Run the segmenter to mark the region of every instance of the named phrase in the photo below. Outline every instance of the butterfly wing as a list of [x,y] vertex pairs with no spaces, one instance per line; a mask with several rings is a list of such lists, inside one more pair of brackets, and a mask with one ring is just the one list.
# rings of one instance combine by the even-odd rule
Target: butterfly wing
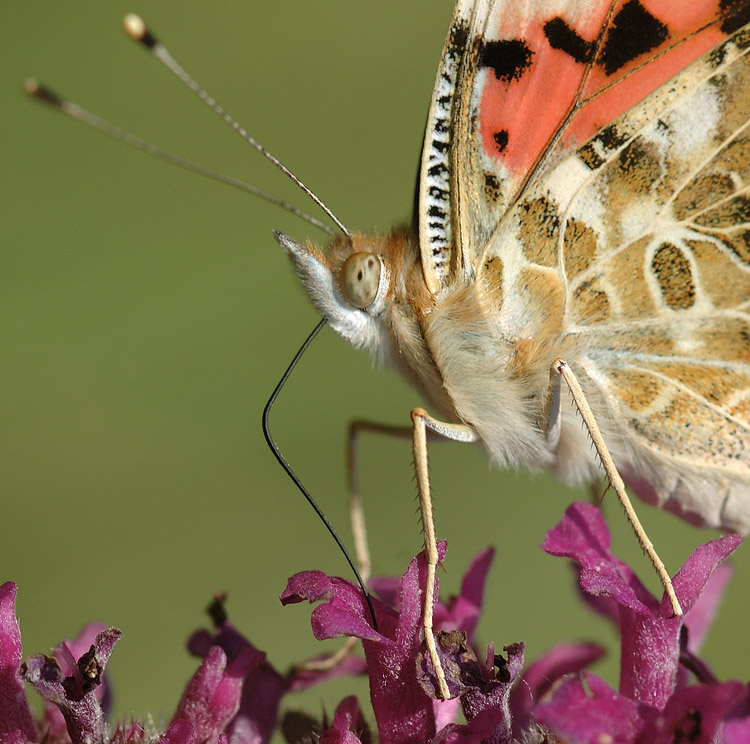
[[[747,532],[750,528],[750,204],[747,191],[750,174],[750,30],[744,26],[616,119],[571,153],[561,135],[541,159],[486,245],[480,274],[485,280],[501,271],[503,298],[500,324],[506,336],[521,347],[530,334],[540,342],[550,337],[577,371],[615,460],[640,495],[699,523]],[[521,364],[523,373],[538,371],[552,360],[538,355]],[[575,468],[575,455],[569,451],[561,469]],[[630,82],[625,77],[616,85],[624,90]]]
[[433,294],[454,281],[473,277],[490,238],[508,209],[533,180],[688,64],[750,19],[750,5],[743,0],[709,0],[679,4],[665,0],[551,0],[458,0],[436,79],[421,163],[418,208],[419,237],[422,267],[427,286]]
[[536,186],[535,191],[557,201],[563,216],[557,247],[566,282],[565,335],[575,341],[577,370],[586,380],[587,395],[599,401],[599,418],[608,423],[617,458],[640,494],[696,521],[746,532],[750,527],[750,139],[750,28],[743,28],[588,143]]
[[[456,8],[438,76],[423,152],[418,211],[422,272],[438,304],[427,326],[428,339],[445,316],[475,318],[478,307],[485,317],[460,340],[476,347],[487,332],[512,351],[497,385],[491,378],[493,343],[477,359],[490,360],[474,374],[465,364],[453,365],[431,346],[460,418],[474,425],[494,458],[503,463],[552,464],[565,478],[591,477],[591,453],[574,415],[566,411],[560,448],[553,463],[510,411],[510,397],[522,397],[526,417],[541,409],[548,366],[558,354],[567,358],[580,378],[616,462],[640,494],[697,522],[748,532],[750,528],[750,208],[746,187],[750,157],[750,72],[746,54],[750,1],[716,0],[679,4],[662,0],[608,0],[535,2],[464,0]],[[470,287],[471,312],[446,303],[459,296],[456,287]]]

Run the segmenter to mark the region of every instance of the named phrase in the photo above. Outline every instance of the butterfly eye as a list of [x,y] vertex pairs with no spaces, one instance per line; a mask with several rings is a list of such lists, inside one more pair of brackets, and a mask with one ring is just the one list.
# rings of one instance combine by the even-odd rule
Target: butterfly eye
[[377,296],[381,278],[381,259],[371,252],[356,252],[349,256],[344,263],[341,269],[339,282],[341,291],[346,301],[358,309],[365,309],[373,303]]

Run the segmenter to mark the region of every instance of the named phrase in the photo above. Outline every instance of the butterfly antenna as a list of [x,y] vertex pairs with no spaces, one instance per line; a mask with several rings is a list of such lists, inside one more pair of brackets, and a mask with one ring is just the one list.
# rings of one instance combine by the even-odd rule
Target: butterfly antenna
[[179,64],[166,47],[152,33],[141,18],[135,14],[127,14],[123,20],[123,27],[128,36],[142,45],[160,62],[243,139],[296,184],[313,202],[317,204],[346,236],[351,243],[351,234],[345,226],[327,206],[295,175],[287,167],[256,140],[202,88],[184,68]]
[[26,93],[37,100],[52,107],[60,112],[136,149],[146,152],[150,155],[174,165],[239,189],[262,199],[291,213],[333,237],[337,234],[331,227],[293,205],[243,181],[195,163],[163,149],[101,118],[72,102],[63,98],[54,91],[31,78],[24,85]]
[[326,527],[346,559],[364,595],[371,617],[374,630],[378,628],[373,605],[370,595],[360,574],[354,562],[334,528],[320,507],[296,475],[284,457],[270,432],[268,419],[272,408],[279,394],[304,353],[326,323],[325,317],[318,323],[297,352],[272,393],[264,409],[262,417],[262,428],[267,444],[283,469],[294,483]]

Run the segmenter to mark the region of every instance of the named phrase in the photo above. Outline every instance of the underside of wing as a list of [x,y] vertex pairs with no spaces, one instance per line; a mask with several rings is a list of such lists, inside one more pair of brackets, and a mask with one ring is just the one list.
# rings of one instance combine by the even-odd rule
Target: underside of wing
[[492,235],[510,207],[541,177],[573,150],[750,19],[750,4],[745,0],[708,0],[680,3],[657,0],[459,0],[438,72],[422,157],[418,206],[419,241],[425,281],[433,294],[456,281],[473,277]]
[[462,239],[456,234],[460,227],[453,213],[458,210],[457,196],[461,185],[454,155],[456,146],[470,122],[465,119],[471,115],[470,99],[471,83],[475,73],[478,48],[491,4],[490,0],[459,0],[456,5],[438,70],[429,111],[420,166],[417,206],[417,218],[422,267],[428,289],[434,294],[462,270]]
[[[553,272],[565,288],[562,341],[590,399],[619,466],[628,471],[642,494],[699,522],[750,532],[750,123],[750,28],[745,26],[557,165],[529,190],[508,215],[508,227],[492,244],[500,256],[512,255],[538,273]],[[527,215],[547,215],[547,240],[529,227]],[[504,314],[511,318],[512,303],[504,303]]]

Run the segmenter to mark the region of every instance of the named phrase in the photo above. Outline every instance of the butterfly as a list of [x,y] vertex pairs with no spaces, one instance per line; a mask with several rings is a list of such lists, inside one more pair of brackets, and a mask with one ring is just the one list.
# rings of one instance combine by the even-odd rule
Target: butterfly
[[750,173],[750,2],[725,0],[683,3],[654,0],[554,0],[550,2],[458,0],[436,78],[423,146],[413,226],[383,235],[341,234],[325,250],[278,235],[315,307],[340,336],[406,376],[421,391],[439,420],[419,409],[412,413],[419,491],[428,490],[425,430],[483,444],[491,459],[502,466],[550,469],[567,483],[593,482],[600,478],[599,460],[580,421],[581,403],[572,404],[550,377],[550,366],[560,359],[591,412],[618,472],[641,498],[670,510],[693,523],[745,533],[750,530],[750,205],[747,184]]
[[[419,408],[412,411],[415,460],[428,552],[435,555],[427,465],[427,432],[481,444],[500,466],[546,468],[569,483],[599,482],[602,463],[615,490],[621,474],[637,495],[696,524],[750,533],[750,210],[745,184],[750,161],[750,62],[750,0],[708,0],[680,4],[663,0],[554,0],[547,2],[458,0],[438,70],[426,127],[413,225],[380,235],[351,234],[344,226],[326,249],[277,234],[316,308],[339,335],[407,377],[422,393],[436,417]],[[433,583],[428,576],[424,628],[430,650]],[[153,50],[161,46],[145,29],[131,34]]]
[[550,467],[564,480],[578,482],[598,477],[598,466],[573,411],[565,409],[557,448],[547,447],[543,418],[549,366],[558,356],[566,359],[576,373],[617,464],[638,494],[700,524],[745,532],[750,529],[750,206],[745,187],[750,158],[747,42],[750,3],[650,3],[628,2],[461,2],[457,5],[436,82],[422,157],[414,228],[380,236],[338,236],[327,250],[283,239],[313,303],[341,336],[409,377],[444,419],[470,425],[495,461],[504,466]]

